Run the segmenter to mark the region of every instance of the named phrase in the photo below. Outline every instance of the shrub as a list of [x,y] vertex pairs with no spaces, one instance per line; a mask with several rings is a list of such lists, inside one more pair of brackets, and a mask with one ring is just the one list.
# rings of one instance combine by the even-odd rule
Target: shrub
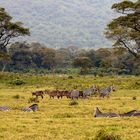
[[71,106],[78,105],[78,102],[74,100],[73,100],[68,104]]
[[97,133],[97,134],[94,139],[95,140],[121,140],[120,136],[113,133],[108,132],[105,130],[99,130]]
[[138,98],[135,96],[131,98],[133,99],[131,100],[136,100]]
[[68,79],[74,79],[74,77],[72,76],[68,76]]
[[12,97],[15,99],[20,99],[20,95],[16,95]]
[[104,73],[99,73],[98,76],[100,77],[104,77]]
[[20,79],[17,79],[12,81],[11,80],[10,84],[14,85],[18,85],[16,86],[21,85],[25,84],[25,82],[24,81]]

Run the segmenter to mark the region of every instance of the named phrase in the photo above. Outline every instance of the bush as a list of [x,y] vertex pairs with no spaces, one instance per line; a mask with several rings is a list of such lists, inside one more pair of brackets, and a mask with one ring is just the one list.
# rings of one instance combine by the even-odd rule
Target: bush
[[68,76],[68,79],[74,79],[74,77],[72,76]]
[[120,136],[113,133],[108,132],[105,130],[99,130],[97,133],[97,134],[94,139],[95,140],[121,140]]
[[131,100],[136,100],[138,98],[135,96],[131,98],[133,99]]
[[16,86],[21,85],[25,84],[25,82],[24,81],[20,79],[17,79],[12,81],[11,80],[10,84],[14,85],[18,85]]
[[15,99],[20,99],[20,95],[16,95],[12,97]]
[[71,106],[78,105],[78,102],[74,100],[73,100],[68,104]]

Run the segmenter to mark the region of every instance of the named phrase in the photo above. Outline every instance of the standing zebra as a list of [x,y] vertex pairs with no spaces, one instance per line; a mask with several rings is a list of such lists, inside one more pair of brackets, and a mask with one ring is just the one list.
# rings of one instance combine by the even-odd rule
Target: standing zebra
[[113,91],[115,91],[115,87],[113,86],[114,85],[110,86],[106,88],[104,88],[98,89],[99,96],[104,98],[106,96],[110,97],[109,96],[109,94]]
[[91,96],[91,95],[96,93],[97,89],[96,85],[91,86],[93,87],[83,90],[83,95],[84,97]]
[[73,99],[78,99],[79,97],[79,91],[77,90],[73,90],[72,92],[71,90],[70,98]]

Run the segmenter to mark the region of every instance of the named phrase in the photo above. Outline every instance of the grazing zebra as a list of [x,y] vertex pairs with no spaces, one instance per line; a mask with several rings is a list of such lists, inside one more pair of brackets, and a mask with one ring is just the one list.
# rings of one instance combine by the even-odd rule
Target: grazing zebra
[[78,99],[79,97],[79,91],[77,90],[73,90],[70,95],[71,99],[76,99],[74,98]]
[[0,111],[9,111],[10,109],[10,107],[6,106],[0,106]]
[[97,106],[96,109],[94,113],[94,117],[119,117],[119,114],[113,113],[102,113]]
[[44,92],[42,91],[34,91],[36,92],[32,92],[32,96],[36,96],[37,99],[40,95],[42,98],[43,99]]
[[83,95],[84,97],[91,96],[91,95],[96,93],[97,89],[96,85],[91,86],[93,87],[83,90]]
[[113,91],[115,91],[115,87],[113,86],[114,85],[110,86],[106,88],[104,88],[98,89],[99,96],[104,98],[106,96],[110,97],[109,96],[109,94]]

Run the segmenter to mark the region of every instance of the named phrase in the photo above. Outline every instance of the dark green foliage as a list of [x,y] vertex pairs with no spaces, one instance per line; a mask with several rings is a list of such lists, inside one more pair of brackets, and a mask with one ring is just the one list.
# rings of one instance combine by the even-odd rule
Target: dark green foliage
[[74,67],[80,67],[81,69],[80,74],[84,74],[88,73],[88,71],[91,67],[92,66],[92,62],[89,57],[79,57],[75,58],[73,63]]
[[135,96],[131,98],[133,99],[131,100],[136,100],[138,98]]
[[105,130],[99,130],[96,135],[94,139],[95,140],[121,140],[120,136],[118,135],[113,134],[115,133],[111,133]]
[[78,102],[74,100],[72,100],[71,102],[70,100],[69,106],[73,106],[78,105]]
[[[7,64],[6,70],[17,72],[22,71],[20,72],[30,73],[49,74],[47,73],[72,74],[85,74],[104,75],[108,75],[117,74],[121,75],[128,74],[135,74],[139,75],[140,73],[140,61],[126,51],[126,49],[118,48],[104,48],[96,50],[77,50],[77,53],[72,55],[72,52],[68,52],[69,48],[65,48],[65,52],[67,49],[67,54],[64,54],[66,53],[62,51],[62,48],[58,49],[50,49],[38,43],[29,44],[25,42],[21,43],[16,42],[18,43],[12,44],[9,48],[9,60],[10,60],[9,64]],[[2,70],[3,69],[2,65],[0,65],[0,69]],[[63,55],[67,55],[67,57],[62,57]],[[60,59],[62,61],[57,61]],[[74,67],[72,65],[73,63]],[[60,52],[61,49],[61,54]]]
[[13,38],[15,38],[19,36],[29,35],[30,33],[29,34],[29,29],[27,28],[22,27],[22,23],[21,22],[17,22],[13,23],[12,21],[12,17],[6,12],[4,8],[0,8],[0,33],[1,34],[0,39],[0,52],[7,52],[6,47],[9,43],[9,41]]
[[12,97],[15,99],[20,99],[21,98],[20,95],[16,95]]
[[10,44],[11,39],[16,38],[20,36],[22,36],[29,35],[30,33],[28,28],[25,28],[23,27],[21,22],[15,22],[15,24],[12,20],[12,17],[6,12],[4,8],[0,8],[0,64],[2,67],[2,71],[4,71],[8,63],[9,65],[10,61],[10,57],[8,53],[7,46],[9,44]]
[[13,85],[19,86],[24,84],[26,83],[22,80],[20,79],[16,79],[12,81],[11,80],[10,84]]
[[138,59],[140,58],[140,23],[139,25],[140,17],[140,1],[138,0],[134,2],[125,0],[119,3],[115,3],[112,7],[116,12],[121,13],[122,13],[122,15],[115,19],[107,25],[106,34],[106,36],[107,38],[115,40],[115,42],[114,46],[121,46],[127,49],[129,53],[130,53]]

